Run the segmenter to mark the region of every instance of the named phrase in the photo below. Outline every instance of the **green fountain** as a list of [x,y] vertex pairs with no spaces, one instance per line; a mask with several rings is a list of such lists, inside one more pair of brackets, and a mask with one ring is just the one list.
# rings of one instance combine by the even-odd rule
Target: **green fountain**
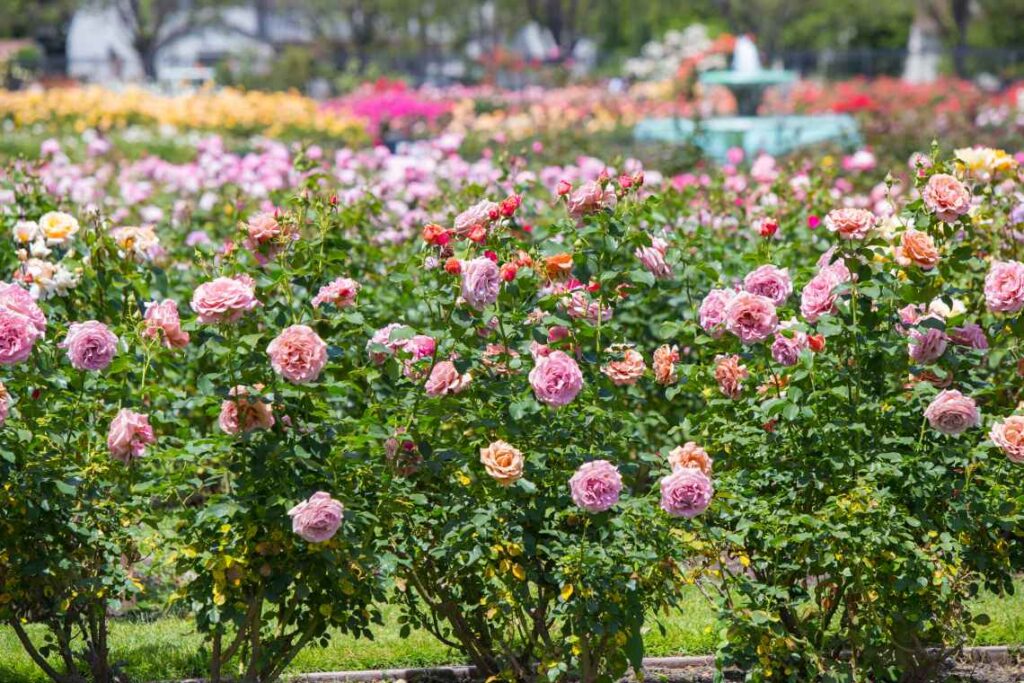
[[763,69],[756,47],[749,37],[743,36],[736,40],[731,69],[705,72],[698,77],[703,86],[722,86],[729,89],[737,101],[737,115],[699,120],[676,118],[653,118],[642,121],[634,128],[634,136],[637,141],[681,144],[694,143],[709,157],[720,162],[726,159],[727,151],[733,147],[742,148],[749,156],[763,151],[773,155],[784,154],[806,146],[827,143],[836,143],[853,149],[862,143],[856,121],[849,115],[777,116],[759,116],[758,111],[766,88],[790,84],[798,78],[793,71]]

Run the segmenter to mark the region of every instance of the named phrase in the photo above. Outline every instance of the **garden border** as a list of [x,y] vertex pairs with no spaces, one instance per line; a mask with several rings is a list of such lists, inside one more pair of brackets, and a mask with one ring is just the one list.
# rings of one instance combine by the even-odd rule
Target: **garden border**
[[[428,681],[459,681],[471,678],[474,668],[470,666],[453,665],[427,668],[401,668],[297,674],[283,678],[290,683],[370,683],[383,680]],[[1024,661],[1024,646],[977,646],[963,649],[962,660],[970,663],[1004,665],[1010,665]],[[692,656],[649,657],[643,660],[644,668],[652,670],[680,670],[714,666],[714,655]],[[179,683],[206,683],[206,679],[187,679]]]

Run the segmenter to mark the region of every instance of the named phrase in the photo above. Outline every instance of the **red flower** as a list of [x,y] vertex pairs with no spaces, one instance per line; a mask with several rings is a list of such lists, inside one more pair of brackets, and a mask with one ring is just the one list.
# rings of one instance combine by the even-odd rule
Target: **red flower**
[[760,235],[764,238],[769,238],[775,235],[778,229],[778,225],[776,220],[772,218],[766,218],[762,220],[760,227]]
[[565,196],[569,194],[572,190],[572,184],[565,180],[560,180],[557,185],[556,192],[559,196]]
[[426,224],[422,230],[422,239],[428,244],[443,246],[447,244],[450,240],[450,236],[446,229],[436,224]]
[[824,350],[826,343],[824,336],[820,334],[808,336],[808,345],[811,350],[816,353]]
[[450,257],[445,263],[444,267],[445,271],[452,275],[459,275],[461,272],[461,263],[458,259],[454,257]]
[[513,262],[507,262],[500,267],[500,273],[503,280],[507,282],[510,282],[514,280],[517,274],[518,268]]

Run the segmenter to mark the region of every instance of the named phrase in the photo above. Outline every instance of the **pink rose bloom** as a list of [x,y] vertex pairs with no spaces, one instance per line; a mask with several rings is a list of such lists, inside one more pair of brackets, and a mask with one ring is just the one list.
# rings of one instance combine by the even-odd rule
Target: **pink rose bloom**
[[29,318],[4,307],[0,307],[0,365],[12,365],[26,360],[32,352],[35,343],[42,335]]
[[944,354],[947,347],[948,339],[944,331],[939,329],[929,327],[922,330],[912,330],[909,335],[910,339],[908,346],[909,356],[914,362],[922,364],[932,363],[937,360]]
[[581,465],[570,479],[569,484],[572,499],[577,506],[589,512],[596,513],[605,511],[612,507],[619,499],[622,487],[622,478],[616,466],[605,460],[594,460]]
[[159,303],[154,301],[146,304],[145,319],[146,325],[141,334],[144,338],[158,339],[162,338],[164,345],[168,348],[182,348],[189,343],[190,337],[188,333],[182,330],[178,309],[176,301],[169,299]]
[[925,417],[933,428],[947,435],[957,435],[972,427],[980,426],[980,415],[975,401],[956,390],[942,390],[923,412]]
[[792,338],[783,334],[776,334],[771,349],[772,356],[775,361],[781,365],[789,367],[796,364],[799,360],[800,354],[804,349],[808,348],[808,338],[806,334],[799,331],[794,331]]
[[101,322],[92,320],[81,323],[72,323],[64,340],[58,346],[67,350],[67,356],[75,370],[97,371],[105,369],[111,362],[117,350],[118,338]]
[[500,208],[498,204],[488,200],[484,200],[458,214],[454,221],[453,232],[459,235],[465,236],[471,232],[475,227],[485,227],[488,225],[500,215]]
[[246,313],[262,304],[256,299],[252,279],[241,275],[232,278],[222,277],[200,285],[194,291],[191,302],[191,307],[198,315],[199,323],[226,323],[238,321]]
[[712,474],[713,460],[704,449],[691,440],[682,446],[677,447],[670,452],[668,456],[668,461],[673,471],[682,468],[696,468],[708,476]]
[[672,274],[672,270],[665,260],[665,256],[668,248],[668,243],[663,239],[659,237],[653,237],[651,241],[651,246],[639,247],[634,252],[636,257],[648,271],[652,273],[657,279],[666,279],[670,278]]
[[471,373],[460,374],[453,362],[446,360],[435,364],[424,387],[427,394],[432,397],[461,393],[472,381]]
[[333,537],[342,523],[344,510],[343,504],[332,498],[328,493],[320,491],[314,494],[309,499],[298,504],[286,513],[292,518],[292,526],[293,532],[308,542],[317,543],[326,541]]
[[633,385],[645,373],[646,367],[644,356],[634,349],[630,348],[624,351],[622,359],[609,362],[600,369],[615,385]]
[[701,469],[693,467],[681,467],[661,480],[660,486],[661,492],[661,508],[671,516],[691,518],[700,514],[706,510],[710,503],[714,493],[714,489],[710,479]]
[[826,272],[819,272],[805,286],[801,294],[801,313],[807,321],[813,323],[818,321],[822,315],[834,313],[836,296],[834,290],[836,283],[834,277]]
[[726,319],[725,314],[726,305],[736,296],[735,290],[725,289],[712,289],[705,297],[700,305],[699,312],[700,325],[707,333],[716,338],[720,337],[724,329]]
[[744,288],[747,292],[768,298],[777,306],[783,305],[793,291],[793,285],[787,269],[781,269],[771,265],[763,265],[746,275],[743,282]]
[[266,350],[275,372],[294,384],[306,383],[317,380],[327,361],[327,345],[314,330],[305,325],[292,325],[281,332],[268,346]]
[[922,198],[925,204],[940,220],[950,223],[956,221],[959,216],[967,213],[971,205],[971,194],[967,187],[953,176],[946,174],[934,174],[929,180],[922,192]]
[[359,282],[349,278],[339,277],[330,283],[321,287],[317,294],[312,300],[313,307],[317,308],[323,304],[329,303],[340,309],[353,305],[360,288]]
[[270,428],[275,424],[272,405],[250,394],[254,391],[259,393],[264,387],[258,384],[251,388],[241,385],[237,386],[231,389],[228,394],[230,398],[222,402],[218,423],[222,431],[232,435]]
[[727,330],[738,337],[745,345],[760,342],[771,336],[778,327],[778,319],[775,306],[771,299],[745,291],[738,293],[730,300],[725,309],[725,325]]
[[605,208],[614,208],[617,201],[613,190],[605,190],[597,181],[587,181],[569,195],[567,207],[570,215],[576,218],[580,218],[585,215],[595,213]]
[[988,310],[994,312],[1017,313],[1024,307],[1024,264],[1017,261],[993,261],[984,281],[984,292]]
[[960,327],[954,328],[949,335],[950,341],[957,345],[980,350],[987,350],[989,346],[984,330],[977,323],[971,323]]
[[148,416],[126,409],[121,409],[110,424],[107,440],[108,449],[113,458],[127,464],[133,459],[144,455],[146,446],[155,442],[154,432],[149,422]]
[[461,294],[468,304],[477,310],[481,310],[487,306],[493,304],[497,299],[501,282],[500,270],[497,264],[489,258],[479,257],[462,263],[462,283]]
[[1017,415],[1012,415],[1004,420],[996,423],[991,427],[989,436],[995,445],[1001,449],[1011,462],[1024,465],[1024,417]]
[[864,239],[875,225],[875,217],[873,213],[865,209],[853,208],[834,209],[828,213],[824,221],[827,229],[831,232],[838,233],[840,237],[847,239]]
[[243,244],[253,255],[259,264],[264,265],[279,254],[284,248],[289,240],[297,240],[299,236],[298,232],[288,226],[280,224],[274,214],[264,212],[253,215],[243,226],[247,233]]
[[901,321],[904,325],[910,326],[915,325],[922,319],[922,311],[920,306],[913,304],[909,304],[900,309],[899,313]]
[[45,316],[29,292],[18,284],[0,282],[0,306],[26,317],[38,331],[40,337],[44,336],[47,323]]
[[720,389],[723,394],[734,400],[739,398],[743,388],[742,383],[749,375],[747,368],[741,364],[739,356],[735,355],[718,355],[715,360],[716,364],[714,374]]
[[551,406],[562,406],[568,404],[576,397],[583,387],[583,376],[575,360],[561,351],[551,351],[548,355],[537,358],[536,364],[528,376],[536,397],[541,402]]
[[402,346],[403,350],[409,352],[412,356],[412,360],[416,361],[433,356],[436,346],[435,340],[431,337],[426,335],[418,334],[407,340]]
[[[367,345],[367,349],[370,360],[374,363],[380,365],[392,354],[404,345],[407,339],[391,340],[391,334],[396,330],[407,327],[399,323],[391,323],[386,326],[376,331]],[[386,348],[386,351],[376,351],[372,349],[372,345],[380,345]]]

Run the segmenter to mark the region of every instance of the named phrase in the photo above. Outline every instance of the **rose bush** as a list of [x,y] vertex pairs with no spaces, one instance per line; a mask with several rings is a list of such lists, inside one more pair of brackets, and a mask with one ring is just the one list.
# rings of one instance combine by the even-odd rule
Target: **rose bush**
[[[218,140],[202,140],[193,162],[117,159],[109,149],[78,163],[50,148],[40,163],[11,165],[4,179],[0,219],[11,241],[0,253],[1,416],[0,613],[55,681],[113,680],[106,644],[106,615],[148,592],[166,593],[207,638],[211,679],[273,680],[300,651],[339,630],[369,637],[385,600],[398,604],[403,632],[422,628],[462,653],[483,674],[505,678],[609,680],[641,664],[644,632],[694,582],[721,608],[720,665],[743,667],[754,680],[881,680],[927,676],[939,657],[962,646],[973,627],[965,600],[981,589],[1008,590],[1022,557],[1021,431],[1016,391],[1024,289],[1017,238],[1017,175],[1009,161],[985,174],[934,153],[878,185],[860,170],[759,157],[713,173],[665,178],[629,160],[616,169],[586,156],[566,166],[535,168],[521,155],[469,162],[443,139],[387,150],[295,153],[274,142],[235,155]],[[32,621],[49,627],[53,644],[34,643],[23,626]]]

